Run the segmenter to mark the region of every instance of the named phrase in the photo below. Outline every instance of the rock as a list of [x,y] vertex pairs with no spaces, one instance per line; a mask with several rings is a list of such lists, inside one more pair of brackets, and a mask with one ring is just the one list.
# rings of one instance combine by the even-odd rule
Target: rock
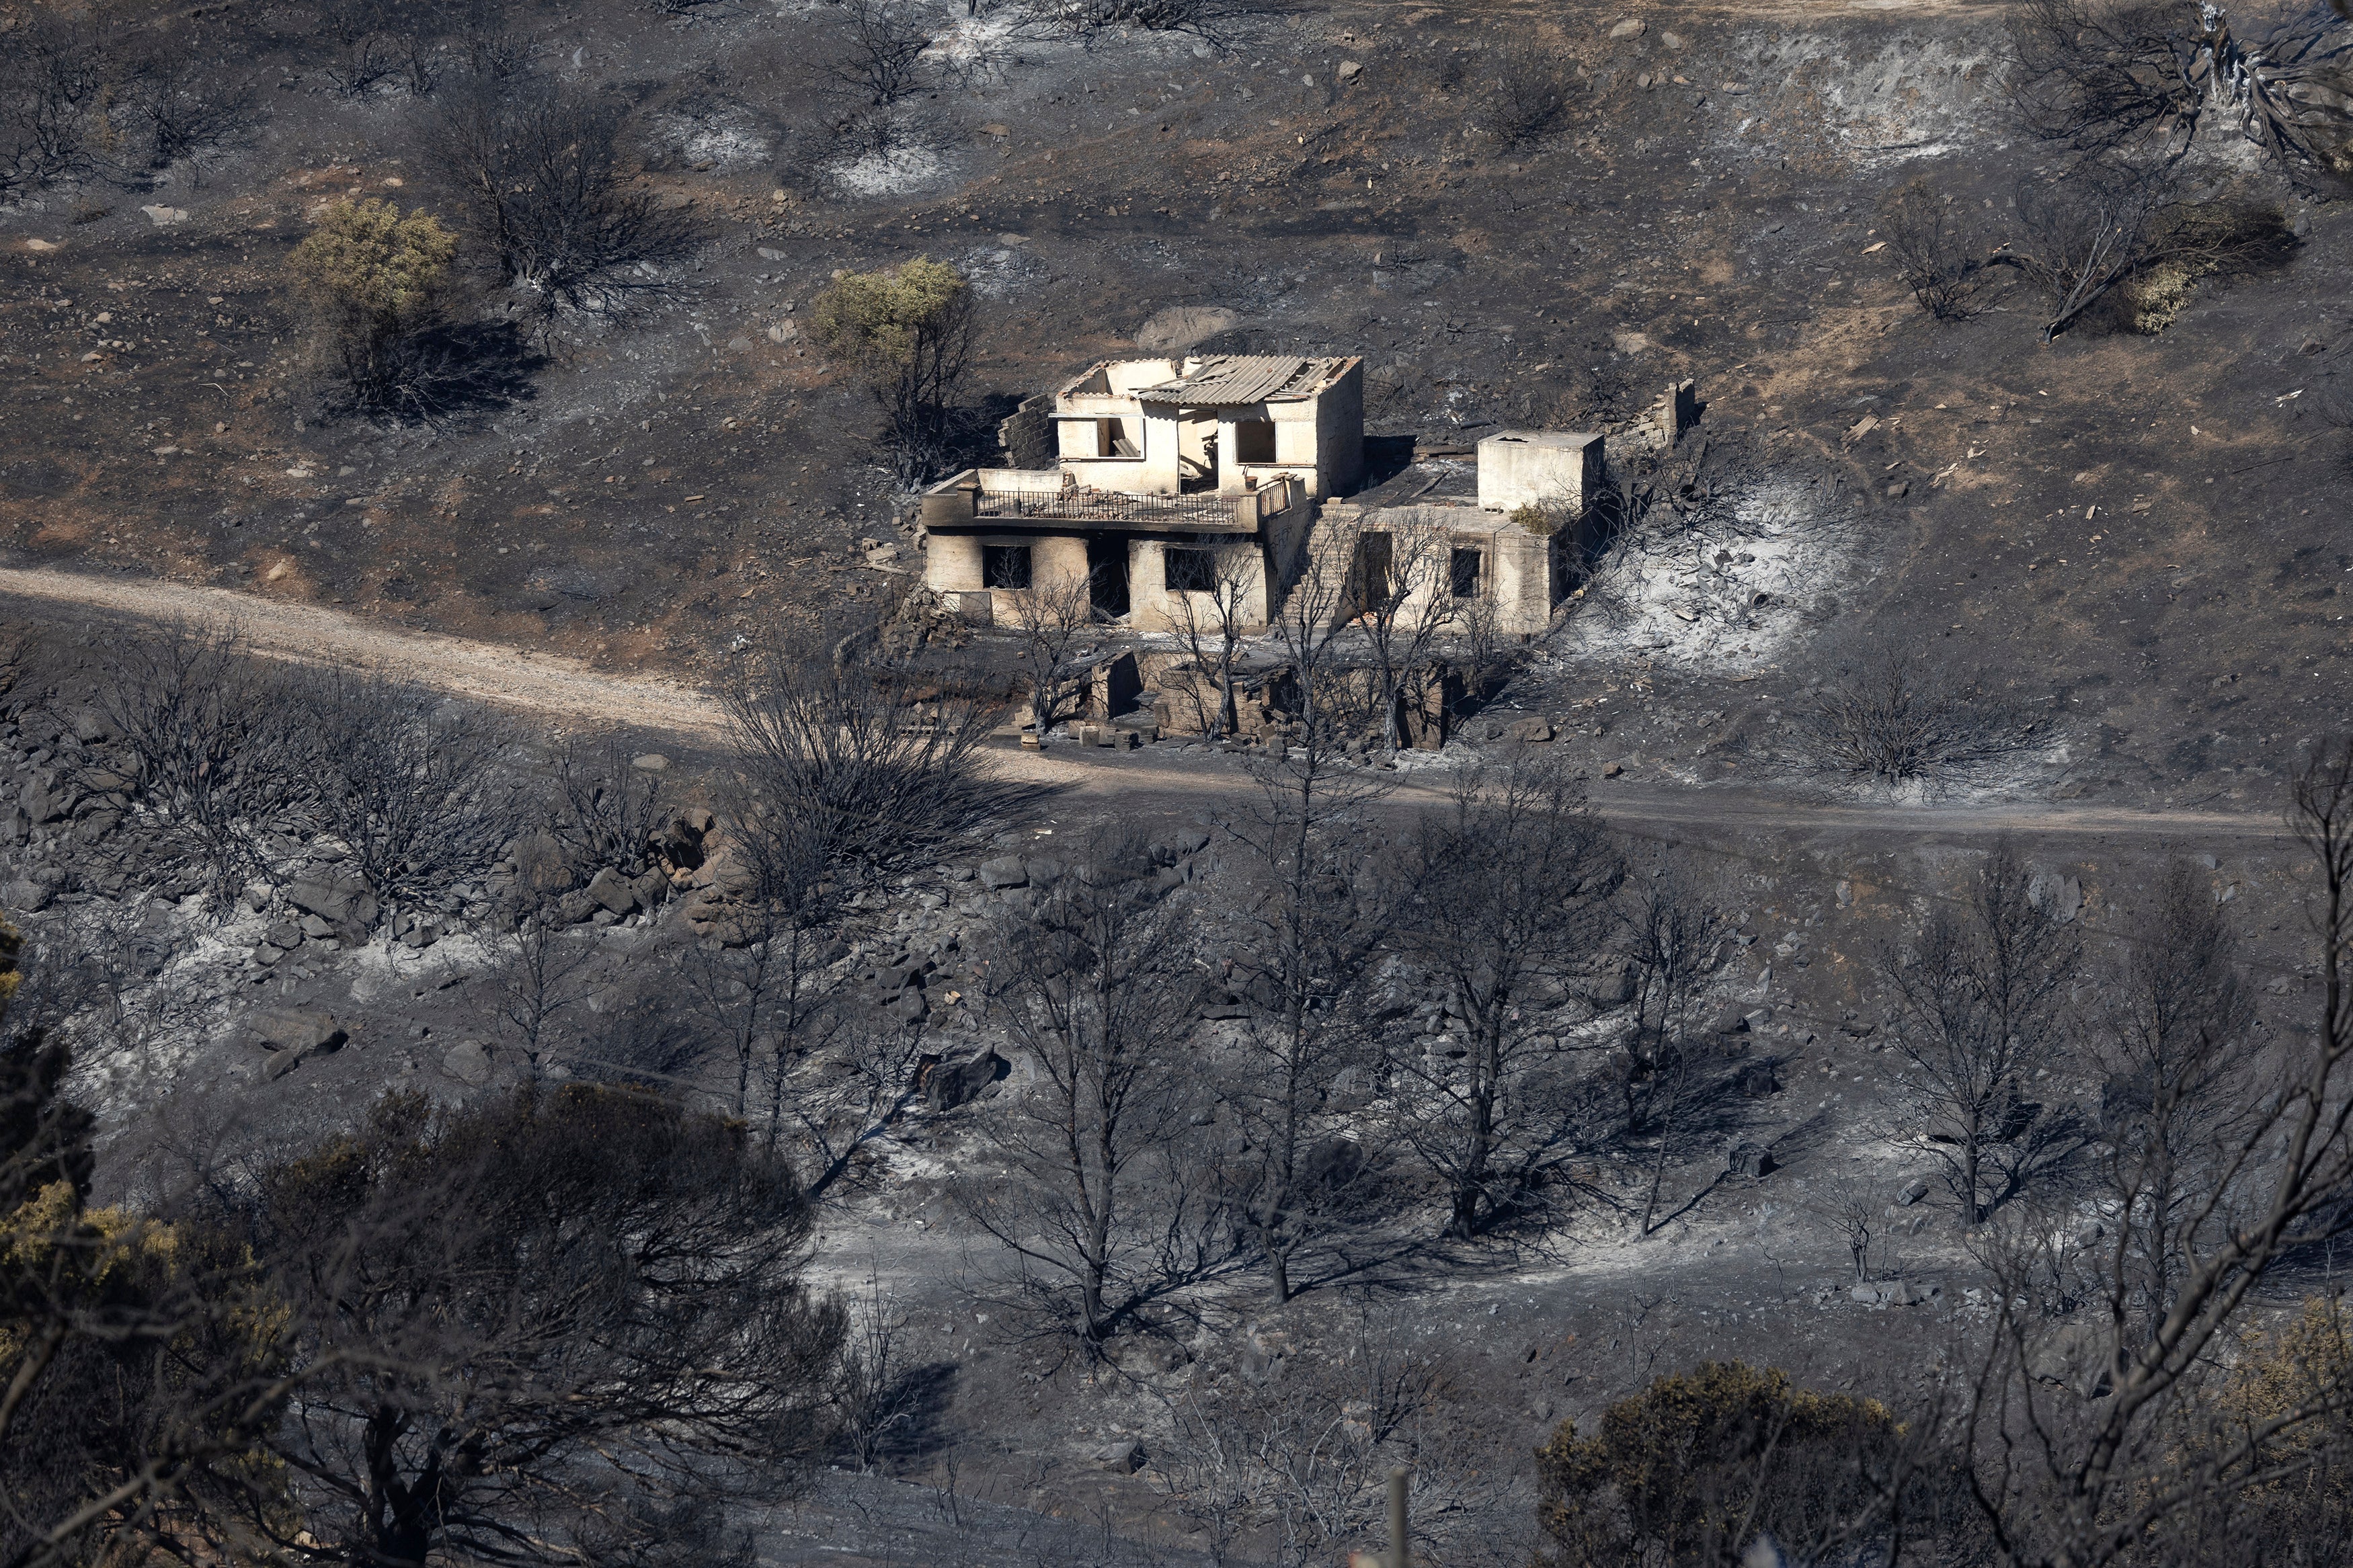
[[1909,1206],[1917,1203],[1926,1196],[1930,1189],[1930,1182],[1925,1177],[1915,1177],[1905,1185],[1895,1200],[1900,1206]]
[[1132,1474],[1142,1467],[1145,1461],[1144,1450],[1138,1441],[1128,1438],[1115,1441],[1094,1451],[1090,1457],[1090,1462],[1099,1468],[1119,1474]]
[[1518,721],[1510,726],[1508,735],[1511,740],[1525,743],[1548,743],[1555,739],[1555,729],[1546,719],[1533,716]]
[[600,912],[607,912],[596,896],[584,889],[565,893],[547,906],[551,917],[558,925],[566,926],[583,923]]
[[886,1009],[888,1015],[906,1024],[913,1025],[922,1023],[928,1015],[929,1007],[925,994],[920,987],[911,986],[901,992]]
[[1710,1032],[1717,1034],[1744,1034],[1751,1031],[1750,1010],[1736,1005],[1722,1009],[1713,1016],[1707,1026]]
[[657,752],[649,752],[631,758],[631,766],[637,769],[652,772],[665,771],[670,764],[667,756]]
[[153,226],[163,226],[185,222],[189,216],[187,210],[159,204],[144,205],[139,209],[148,216]]
[[30,835],[32,818],[21,806],[13,805],[0,811],[0,845],[19,846],[26,842]]
[[1662,34],[1661,41],[1667,49],[1679,51],[1687,47],[1688,39],[1672,30]]
[[449,1076],[469,1087],[480,1087],[489,1079],[492,1067],[492,1052],[489,1047],[479,1041],[469,1040],[453,1047],[443,1055],[443,1067]]
[[1153,352],[1167,352],[1187,348],[1240,325],[1241,317],[1230,309],[1207,306],[1170,306],[1154,313],[1137,331],[1134,342],[1137,348]]
[[1363,70],[1361,62],[1351,60],[1342,61],[1337,69],[1337,79],[1344,86],[1355,82],[1361,77]]
[[2029,902],[2053,921],[2063,924],[2072,923],[2080,912],[2084,900],[2081,881],[2073,877],[2061,877],[2045,871],[2031,878],[2028,889]]
[[1632,964],[1623,964],[1589,978],[1578,988],[1588,1002],[1597,1006],[1613,1006],[1625,1005],[1633,999],[1638,983]]
[[334,924],[315,914],[304,916],[297,927],[303,937],[314,939],[323,939],[332,936],[337,929]]
[[1602,777],[1607,778],[1616,778],[1621,775],[1625,770],[1621,763],[1614,761],[1607,764],[1602,771]]
[[1209,843],[1211,836],[1207,829],[1196,827],[1173,829],[1155,837],[1147,846],[1147,854],[1158,865],[1172,866],[1177,861],[1198,852]]
[[53,793],[36,784],[26,784],[19,799],[19,807],[33,825],[47,825],[65,819],[70,810],[71,799],[62,793]]
[[984,887],[996,890],[1026,886],[1029,880],[1029,873],[1022,860],[1018,857],[1006,856],[982,862],[977,869],[978,879]]
[[1010,1064],[992,1049],[961,1062],[934,1065],[924,1077],[923,1092],[926,1107],[935,1111],[950,1110],[972,1102],[991,1086],[1010,1075]]
[[1614,40],[1621,40],[1639,37],[1647,30],[1647,23],[1642,19],[1630,17],[1619,21],[1608,30],[1608,37]]
[[311,1057],[332,1053],[341,1048],[349,1037],[332,1015],[320,1009],[288,1008],[266,1011],[256,1016],[248,1026],[257,1043],[275,1054],[268,1072],[272,1079],[283,1076]]
[[296,879],[285,890],[289,903],[339,928],[356,926],[363,930],[374,924],[379,911],[376,900],[359,879],[348,873],[311,873]]
[[658,868],[654,868],[629,880],[628,887],[640,908],[651,909],[659,905],[668,895],[670,889],[670,879]]
[[304,935],[302,929],[294,923],[282,921],[271,923],[264,932],[263,942],[269,946],[282,950],[290,950],[300,946]]
[[630,881],[613,868],[607,867],[599,870],[585,890],[592,900],[617,916],[625,916],[636,910],[638,901]]
[[1900,500],[1908,496],[1910,485],[1908,480],[1894,480],[1886,485],[1884,492],[1889,500]]
[[553,892],[565,890],[572,886],[572,872],[562,845],[549,833],[536,832],[521,837],[515,847],[514,857],[518,873],[529,889],[538,892]]
[[1886,1305],[1892,1294],[1890,1288],[1876,1282],[1861,1282],[1850,1287],[1848,1292],[1851,1299],[1859,1303],[1873,1306]]
[[0,885],[0,910],[27,915],[39,912],[47,905],[50,896],[49,889],[37,883],[28,880],[13,880]]
[[1728,1154],[1727,1170],[1732,1173],[1760,1179],[1778,1168],[1770,1150],[1763,1145],[1742,1143],[1733,1146]]
[[1776,1064],[1769,1062],[1756,1062],[1746,1065],[1736,1078],[1736,1086],[1741,1094],[1751,1099],[1767,1098],[1780,1091],[1783,1087],[1778,1079]]

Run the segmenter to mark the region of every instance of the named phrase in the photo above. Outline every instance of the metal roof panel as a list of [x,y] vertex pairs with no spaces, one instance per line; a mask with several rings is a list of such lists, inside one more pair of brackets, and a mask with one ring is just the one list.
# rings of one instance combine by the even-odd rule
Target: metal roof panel
[[1143,401],[1207,407],[1245,405],[1288,394],[1303,395],[1344,361],[1335,358],[1312,359],[1291,355],[1229,355],[1208,358],[1195,374],[1136,390],[1134,395]]

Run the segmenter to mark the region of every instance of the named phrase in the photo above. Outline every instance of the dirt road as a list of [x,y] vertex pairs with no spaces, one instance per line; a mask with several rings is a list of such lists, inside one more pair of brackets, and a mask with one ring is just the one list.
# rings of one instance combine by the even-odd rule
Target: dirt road
[[67,613],[77,607],[107,617],[149,622],[180,621],[233,626],[261,657],[301,663],[399,671],[440,690],[547,717],[672,734],[708,744],[724,739],[724,717],[710,693],[658,678],[603,673],[565,657],[389,626],[331,609],[227,590],[136,579],[115,579],[53,570],[0,568],[0,596],[32,600]]
[[[565,657],[375,624],[338,610],[213,588],[38,569],[0,568],[0,600],[30,601],[45,619],[71,619],[76,609],[101,618],[148,622],[187,621],[235,626],[258,655],[296,662],[396,670],[440,690],[543,717],[669,736],[695,747],[723,744],[727,723],[719,700],[706,690],[654,677],[601,672]],[[2031,802],[1956,802],[1894,807],[1810,802],[1735,789],[1625,782],[1594,784],[1590,798],[1603,813],[1637,834],[1651,825],[1693,825],[1715,829],[1979,837],[1999,834],[2165,839],[2271,839],[2284,834],[2276,814],[2073,806]],[[1017,782],[1056,787],[1065,797],[1114,795],[1143,809],[1174,810],[1252,787],[1229,763],[1206,757],[1073,752],[1058,755],[992,752],[992,762]],[[1402,802],[1442,799],[1445,781],[1410,777],[1400,780],[1394,798]]]

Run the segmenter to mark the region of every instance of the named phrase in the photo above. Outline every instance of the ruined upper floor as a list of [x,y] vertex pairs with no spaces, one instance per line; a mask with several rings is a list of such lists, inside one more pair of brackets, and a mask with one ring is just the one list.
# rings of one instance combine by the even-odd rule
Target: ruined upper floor
[[1285,477],[1298,481],[1314,500],[1347,493],[1361,481],[1364,468],[1363,361],[1356,356],[1217,355],[1099,362],[1055,391],[1050,416],[1058,463],[1080,486],[1139,495],[1240,494]]

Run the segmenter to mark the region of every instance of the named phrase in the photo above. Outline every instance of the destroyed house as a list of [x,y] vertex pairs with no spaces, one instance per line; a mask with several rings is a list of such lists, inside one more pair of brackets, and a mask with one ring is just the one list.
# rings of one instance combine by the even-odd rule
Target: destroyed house
[[1603,480],[1600,436],[1513,430],[1479,441],[1475,466],[1438,460],[1366,489],[1361,360],[1355,357],[1229,355],[1099,362],[1016,416],[1034,423],[1009,449],[1028,449],[1032,467],[967,469],[936,484],[922,497],[927,586],[967,622],[1007,623],[1044,594],[1085,595],[1095,616],[1146,633],[1214,622],[1219,600],[1239,602],[1245,631],[1263,631],[1309,567],[1362,584],[1403,558],[1409,534],[1419,561],[1413,595],[1477,603],[1493,630],[1515,637],[1540,634],[1582,563],[1590,499]]
[[1086,584],[1097,613],[1141,630],[1166,630],[1182,622],[1185,595],[1239,597],[1253,630],[1270,621],[1320,499],[1356,488],[1363,470],[1362,364],[1357,358],[1238,355],[1100,362],[1056,391],[1050,413],[1057,466],[1047,469],[969,469],[937,485],[923,498],[922,521],[928,538],[926,585],[955,599],[969,619],[997,619],[1002,594]]

